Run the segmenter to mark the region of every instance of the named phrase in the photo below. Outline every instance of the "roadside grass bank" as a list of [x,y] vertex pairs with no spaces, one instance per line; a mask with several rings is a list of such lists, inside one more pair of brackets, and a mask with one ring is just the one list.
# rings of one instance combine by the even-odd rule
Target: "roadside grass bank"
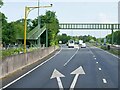
[[[2,50],[2,56],[0,57],[4,58],[9,56],[16,55],[20,54],[24,52],[24,49],[21,47],[17,48],[13,48]],[[39,47],[29,47],[31,48],[27,49],[27,52],[31,52],[36,50],[41,48]]]
[[120,50],[118,49],[112,49],[108,50],[108,48],[103,46],[100,47],[100,48],[111,53],[120,57]]
[[109,50],[107,44],[106,46],[102,45],[97,45],[94,43],[87,43],[87,45],[91,47],[92,46],[94,46],[104,50],[108,52],[118,56],[119,58],[120,56],[120,49],[116,49],[110,48]]

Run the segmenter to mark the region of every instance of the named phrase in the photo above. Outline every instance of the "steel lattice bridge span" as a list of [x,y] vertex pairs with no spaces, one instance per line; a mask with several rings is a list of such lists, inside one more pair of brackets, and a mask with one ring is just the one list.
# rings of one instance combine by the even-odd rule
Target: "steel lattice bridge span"
[[99,23],[101,24],[87,23],[89,24],[83,23],[85,24],[81,23],[60,23],[59,25],[59,29],[93,29],[91,30],[98,29],[105,29],[103,30],[107,29],[111,30],[120,29],[120,24],[103,24]]
[[60,23],[59,25],[59,29],[73,29],[82,30],[80,29],[84,30],[82,29],[91,30],[100,30],[98,29],[103,30],[111,30],[112,32],[112,44],[114,44],[114,32],[113,34],[114,30],[119,30],[120,28],[120,24],[109,24],[95,23]]

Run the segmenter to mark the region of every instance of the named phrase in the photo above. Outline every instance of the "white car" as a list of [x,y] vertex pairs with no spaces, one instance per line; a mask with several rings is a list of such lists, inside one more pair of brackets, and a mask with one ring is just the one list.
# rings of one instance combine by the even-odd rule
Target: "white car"
[[86,48],[86,44],[84,43],[83,42],[81,48]]
[[68,48],[74,48],[74,40],[69,40],[68,43]]

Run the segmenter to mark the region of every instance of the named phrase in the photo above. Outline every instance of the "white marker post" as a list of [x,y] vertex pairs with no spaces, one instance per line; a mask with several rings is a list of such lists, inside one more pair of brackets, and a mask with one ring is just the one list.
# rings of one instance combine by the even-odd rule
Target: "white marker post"
[[50,79],[56,78],[58,83],[59,88],[60,90],[64,90],[61,79],[59,78],[62,77],[66,77],[57,70],[55,68]]
[[70,87],[70,90],[73,90],[75,86],[77,81],[80,74],[85,74],[84,70],[83,69],[81,65],[80,67],[73,71],[71,74],[75,74],[75,76],[72,83]]

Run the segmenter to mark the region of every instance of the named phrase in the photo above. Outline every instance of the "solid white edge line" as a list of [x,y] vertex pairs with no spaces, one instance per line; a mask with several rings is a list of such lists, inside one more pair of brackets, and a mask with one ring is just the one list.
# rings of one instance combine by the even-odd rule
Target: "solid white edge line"
[[1,88],[0,89],[1,90],[6,88],[14,83],[24,77],[32,72],[47,62],[53,58],[63,50],[61,49],[58,53],[53,56],[45,61],[34,68],[29,71],[18,78],[14,80],[8,84]]
[[113,56],[119,59],[120,59],[119,57],[111,53],[100,48],[96,47],[97,48]]
[[107,80],[105,79],[103,79],[103,83],[107,83]]
[[68,60],[67,61],[64,65],[65,66],[68,64],[77,53],[79,49],[77,49],[77,50],[72,57]]

